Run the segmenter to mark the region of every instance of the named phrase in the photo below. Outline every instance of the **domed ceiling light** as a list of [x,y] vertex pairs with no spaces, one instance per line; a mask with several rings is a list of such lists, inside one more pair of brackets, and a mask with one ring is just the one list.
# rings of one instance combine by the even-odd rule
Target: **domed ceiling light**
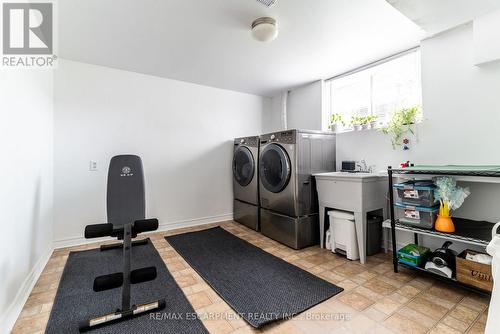
[[275,19],[270,17],[260,17],[253,21],[251,28],[253,37],[258,41],[267,42],[274,40],[278,35],[278,28],[277,23]]

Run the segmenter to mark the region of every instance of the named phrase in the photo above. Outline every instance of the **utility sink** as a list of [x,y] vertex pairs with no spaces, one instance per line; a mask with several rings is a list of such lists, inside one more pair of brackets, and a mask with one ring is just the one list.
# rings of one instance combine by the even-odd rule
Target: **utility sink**
[[331,172],[327,173],[318,173],[314,174],[318,194],[320,226],[320,246],[324,248],[324,240],[325,232],[329,225],[328,224],[326,215],[328,210],[340,210],[354,213],[354,219],[361,263],[365,263],[366,259],[366,229],[367,213],[376,211],[381,212],[384,219],[386,216],[386,197],[388,186],[388,179],[387,174],[381,173],[373,173],[359,172],[355,173],[347,172]]

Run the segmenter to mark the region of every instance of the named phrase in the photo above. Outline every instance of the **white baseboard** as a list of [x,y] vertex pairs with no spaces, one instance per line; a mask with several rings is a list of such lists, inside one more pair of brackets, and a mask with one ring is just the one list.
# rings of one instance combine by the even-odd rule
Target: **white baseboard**
[[[104,237],[102,238],[86,239],[82,236],[83,237],[74,237],[57,240],[53,241],[54,249],[57,249],[71,247],[83,245],[98,242],[112,240],[112,238]],[[82,233],[83,235],[83,230]]]
[[165,231],[182,228],[195,226],[213,223],[217,223],[227,221],[233,220],[233,213],[228,213],[230,214],[226,214],[201,218],[192,219],[165,223],[160,223],[158,231]]
[[24,306],[29,296],[51,256],[53,251],[52,245],[49,245],[40,258],[34,266],[21,285],[14,299],[0,320],[0,333],[10,333]]
[[[152,233],[158,232],[162,232],[181,228],[197,226],[206,224],[215,223],[232,220],[233,218],[233,213],[226,214],[206,217],[185,220],[177,221],[164,222],[160,222],[158,230]],[[102,241],[106,241],[113,240],[113,238],[104,237],[106,238],[85,239],[82,235],[81,237],[75,237],[62,239],[54,241],[54,249],[78,246]]]

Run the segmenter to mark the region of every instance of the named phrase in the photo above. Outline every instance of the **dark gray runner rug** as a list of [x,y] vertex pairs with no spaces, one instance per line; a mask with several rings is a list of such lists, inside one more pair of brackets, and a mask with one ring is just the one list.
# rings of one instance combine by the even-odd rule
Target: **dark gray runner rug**
[[216,228],[165,237],[172,246],[234,310],[251,325],[257,328],[276,320],[285,319],[304,311],[325,300],[343,291],[343,289],[317,277],[279,258],[274,256],[220,228]]
[[[70,252],[58,289],[45,333],[78,333],[78,324],[82,320],[112,312],[121,307],[121,288],[100,292],[93,292],[93,280],[97,276],[121,271],[121,249],[109,250],[102,252],[98,249],[85,251]],[[166,302],[166,308],[156,313],[148,314],[94,330],[90,333],[125,333],[208,333],[200,320],[196,318],[196,314],[180,288],[172,277],[154,246],[150,242],[146,245],[132,247],[132,269],[153,266],[157,267],[157,278],[153,281],[132,285],[131,294],[133,304],[148,302],[163,298]]]

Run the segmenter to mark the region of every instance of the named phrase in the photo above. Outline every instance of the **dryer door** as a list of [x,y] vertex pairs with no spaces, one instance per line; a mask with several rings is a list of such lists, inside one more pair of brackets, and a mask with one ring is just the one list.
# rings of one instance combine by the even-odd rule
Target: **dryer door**
[[261,182],[264,188],[273,193],[279,193],[286,187],[290,179],[291,169],[290,159],[286,152],[280,145],[272,143],[267,146],[262,152],[260,157],[259,170]]
[[239,185],[243,186],[247,186],[252,180],[254,176],[255,162],[251,152],[247,147],[243,146],[239,146],[234,150],[233,165],[233,172],[234,178]]

